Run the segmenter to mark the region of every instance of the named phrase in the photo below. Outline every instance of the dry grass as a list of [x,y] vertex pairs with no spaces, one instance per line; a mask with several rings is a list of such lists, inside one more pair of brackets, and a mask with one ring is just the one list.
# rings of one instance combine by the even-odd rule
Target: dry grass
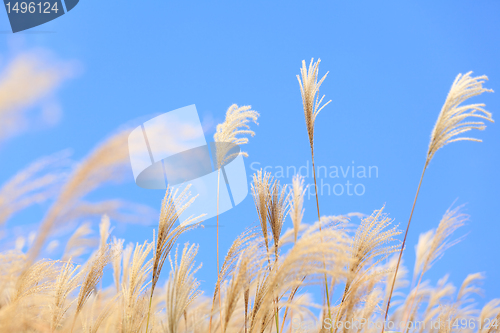
[[456,137],[473,129],[484,130],[487,126],[481,121],[465,121],[469,118],[477,118],[493,122],[491,113],[483,109],[484,104],[473,104],[461,105],[468,99],[480,95],[485,92],[494,92],[483,87],[484,80],[487,80],[487,76],[471,77],[469,72],[464,75],[459,74],[454,81],[439,115],[431,134],[431,138],[424,166],[417,189],[401,248],[393,279],[385,313],[385,320],[387,320],[391,299],[395,284],[397,275],[413,214],[420,190],[425,173],[430,162],[438,150],[449,143],[460,141],[470,141],[481,142],[481,140],[468,137]]
[[[309,139],[314,182],[318,221],[321,223],[321,219],[316,175],[314,145],[314,134],[316,118],[319,113],[331,100],[322,105],[324,94],[319,100],[319,88],[327,76],[328,72],[318,81],[319,73],[319,65],[321,61],[319,58],[315,63],[313,57],[308,68],[306,66],[305,60],[302,61],[301,76],[297,75],[298,82],[299,82],[307,132]],[[326,273],[324,275],[324,284],[328,318],[332,318],[332,313],[330,303],[330,297],[328,277]],[[321,230],[321,224],[320,225],[320,232]]]
[[[481,273],[469,274],[458,289],[444,277],[435,285],[421,279],[456,241],[451,236],[466,220],[459,208],[448,209],[435,230],[422,234],[416,249],[416,263],[412,273],[402,263],[398,228],[383,207],[362,218],[357,228],[352,228],[356,214],[329,217],[320,215],[317,200],[318,220],[310,225],[304,222],[304,180],[296,176],[291,187],[283,186],[270,174],[260,171],[253,175],[252,193],[261,230],[249,229],[236,238],[226,255],[220,268],[213,294],[203,296],[196,274],[199,267],[194,263],[199,246],[186,244],[180,253],[176,250],[172,260],[170,253],[181,234],[197,226],[200,217],[193,217],[180,226],[177,218],[193,201],[188,187],[182,190],[167,189],[162,205],[157,230],[151,239],[139,244],[125,244],[125,240],[112,237],[112,221],[104,215],[99,228],[100,239],[93,240],[91,224],[81,224],[64,245],[64,252],[60,260],[40,259],[45,243],[56,227],[76,216],[98,213],[113,206],[108,201],[89,206],[83,202],[84,196],[105,182],[115,179],[127,161],[126,130],[117,133],[101,144],[68,174],[59,169],[67,155],[61,154],[42,159],[17,174],[0,189],[0,223],[4,223],[16,212],[50,197],[56,197],[26,253],[13,249],[0,252],[0,333],[23,332],[107,332],[134,333],[138,332],[205,333],[211,330],[231,333],[306,332],[380,332],[381,326],[366,326],[359,329],[348,329],[337,324],[358,318],[380,323],[386,314],[392,322],[422,321],[424,326],[408,328],[407,332],[469,332],[473,330],[444,326],[433,329],[430,324],[438,319],[443,323],[460,319],[491,324],[474,329],[482,333],[500,332],[492,324],[500,322],[500,299],[491,300],[481,309],[475,308],[474,297],[482,292],[478,285],[485,276]],[[472,78],[467,74],[456,78],[432,134],[425,169],[437,150],[448,143],[460,140],[478,140],[455,136],[471,129],[484,129],[484,123],[462,121],[467,117],[477,117],[491,121],[491,115],[478,104],[459,106],[468,98],[488,91],[481,86],[485,77]],[[302,67],[299,79],[308,134],[313,160],[314,126],[317,114],[324,106],[318,96],[318,90],[325,77],[318,80],[318,61]],[[217,127],[216,141],[243,144],[249,140],[244,135],[253,135],[247,124],[256,121],[258,114],[247,107],[232,105],[228,110],[225,123]],[[331,304],[328,294],[322,304],[317,304],[306,290],[313,285],[344,292]],[[102,279],[108,265],[113,277],[111,286],[103,286]],[[171,263],[165,285],[159,283],[166,259]],[[228,157],[228,151],[217,151],[218,164],[222,166]],[[93,250],[86,262],[76,265],[76,259]],[[393,295],[393,312],[385,312]],[[406,275],[413,277],[409,293],[404,292],[410,284]],[[297,321],[322,325],[296,325]],[[0,107],[12,102],[0,101]]]
[[[252,122],[256,123],[260,114],[255,111],[251,110],[251,106],[244,106],[238,107],[235,103],[228,108],[226,114],[225,121],[217,126],[214,136],[214,142],[219,143],[227,143],[240,146],[240,145],[248,143],[248,139],[245,135],[255,136],[255,131],[250,130],[249,123]],[[227,160],[232,158],[232,155],[228,155],[231,145],[223,145],[217,145],[216,157],[218,169],[219,168],[224,165]],[[247,153],[243,152],[239,153],[246,157],[248,157]]]
[[487,126],[481,121],[464,121],[468,118],[477,118],[491,122],[493,122],[491,113],[483,109],[484,104],[476,104],[460,105],[465,101],[470,98],[477,96],[485,92],[492,92],[494,90],[483,88],[484,80],[489,79],[485,75],[477,77],[470,77],[471,71],[464,75],[459,74],[454,81],[449,93],[439,115],[438,119],[432,132],[426,160],[430,161],[438,150],[447,144],[458,141],[472,141],[481,142],[480,139],[465,137],[456,137],[461,134],[469,131],[473,129],[484,130]]
[[[254,136],[256,134],[250,128],[248,124],[251,122],[257,123],[259,115],[256,111],[251,110],[251,106],[246,106],[238,107],[235,103],[228,108],[224,122],[218,125],[214,135],[216,163],[216,167],[218,175],[217,192],[217,224],[216,247],[216,254],[217,270],[218,274],[216,290],[220,290],[220,279],[219,250],[219,199],[220,191],[221,171],[225,164],[238,155],[248,157],[247,153],[242,151],[230,153],[235,145],[239,146],[248,143],[248,139],[246,135]],[[222,309],[221,296],[219,292],[219,308]],[[209,330],[211,332],[211,320]],[[222,317],[222,312],[219,316]],[[222,325],[220,330],[223,330]]]

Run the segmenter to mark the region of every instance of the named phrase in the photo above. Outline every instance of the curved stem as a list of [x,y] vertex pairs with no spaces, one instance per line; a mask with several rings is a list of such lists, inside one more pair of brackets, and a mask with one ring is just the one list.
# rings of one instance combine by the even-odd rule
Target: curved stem
[[407,237],[412,217],[415,207],[419,193],[423,178],[428,164],[429,160],[427,159],[423,169],[417,190],[414,200],[411,212],[404,237],[395,271],[394,276],[391,287],[391,290],[389,295],[382,329],[382,333],[384,332],[385,328],[385,322],[387,321],[388,313],[390,306],[391,299],[394,288],[397,275],[403,252]]

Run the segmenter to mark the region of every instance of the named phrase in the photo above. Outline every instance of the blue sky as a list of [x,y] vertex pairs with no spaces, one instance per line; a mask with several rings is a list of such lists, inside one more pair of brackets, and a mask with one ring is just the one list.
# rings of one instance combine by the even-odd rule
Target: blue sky
[[[99,141],[125,123],[195,103],[209,140],[230,104],[250,105],[260,113],[259,125],[253,127],[257,135],[243,149],[249,153],[246,163],[249,181],[254,167],[299,167],[308,164],[310,154],[297,78],[302,59],[321,58],[320,74],[330,71],[320,91],[333,101],[318,115],[315,134],[316,164],[327,167],[375,166],[379,174],[370,178],[325,178],[324,182],[332,186],[346,183],[363,184],[364,195],[321,195],[320,204],[323,215],[333,215],[357,212],[368,214],[384,205],[392,218],[404,228],[408,218],[423,164],[431,131],[455,76],[472,70],[475,75],[489,75],[486,87],[500,92],[500,1],[391,2],[289,1],[131,2],[82,0],[70,13],[31,31],[51,32],[10,34],[6,12],[0,11],[0,67],[20,52],[41,48],[49,51],[54,59],[72,63],[78,73],[54,94],[62,109],[61,118],[56,126],[39,128],[11,139],[0,146],[0,182],[34,159],[71,147],[76,159],[83,158]],[[415,247],[419,234],[435,227],[451,203],[466,204],[464,212],[470,215],[470,221],[457,232],[457,236],[468,234],[463,241],[447,251],[445,255],[425,276],[434,283],[445,274],[458,286],[469,273],[485,272],[487,278],[483,286],[487,295],[481,302],[500,296],[500,271],[496,254],[500,251],[498,207],[500,151],[500,131],[497,124],[488,124],[486,131],[473,133],[484,143],[460,142],[447,146],[436,154],[426,173],[410,231],[404,261],[413,269]],[[196,261],[204,265],[198,276],[204,290],[212,290],[215,282],[215,229],[207,227],[187,233],[179,240],[200,243],[200,251]],[[258,223],[252,199],[249,195],[242,204],[221,216],[221,249],[224,254],[234,238],[248,226]],[[92,193],[88,200],[119,197],[158,208],[165,192],[138,188],[130,171],[128,182]],[[114,234],[133,243],[152,237],[153,226],[115,224]],[[46,206],[25,211],[10,221],[9,227],[38,222]],[[488,93],[472,101],[485,103],[495,119],[500,107],[499,93]],[[306,203],[305,222],[315,219],[315,202],[312,196]]]

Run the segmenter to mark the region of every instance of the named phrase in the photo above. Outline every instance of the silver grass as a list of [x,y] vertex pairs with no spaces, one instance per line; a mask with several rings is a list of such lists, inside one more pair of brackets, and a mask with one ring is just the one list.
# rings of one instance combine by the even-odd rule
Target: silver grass
[[478,331],[481,332],[486,332],[492,328],[494,327],[490,326],[489,328],[488,326],[483,324],[489,322],[486,320],[489,320],[490,324],[496,317],[497,319],[497,324],[498,322],[498,316],[500,316],[500,299],[493,299],[484,306],[481,311],[478,319],[480,323],[483,323],[482,328]]
[[270,172],[267,173],[260,170],[253,174],[253,181],[251,185],[251,191],[253,196],[259,219],[263,235],[265,241],[266,249],[269,250],[269,238],[267,226],[268,209],[270,201],[271,195],[271,186],[273,182],[273,178]]
[[233,242],[226,255],[219,274],[219,280],[214,291],[213,302],[215,302],[216,297],[219,292],[219,287],[220,283],[228,278],[231,272],[233,272],[238,264],[238,260],[240,260],[241,256],[244,251],[248,251],[249,242],[255,239],[257,235],[256,234],[253,229],[248,229],[238,236]]
[[92,294],[103,275],[105,267],[111,262],[112,262],[115,256],[120,255],[107,241],[109,234],[110,220],[104,215],[99,226],[101,238],[101,243],[96,253],[91,257],[86,265],[83,279],[76,302],[76,308],[71,331],[73,331],[75,323],[79,313],[81,312],[85,304]]
[[[397,273],[402,256],[415,207],[424,175],[427,168],[435,153],[444,146],[450,143],[458,141],[473,141],[480,142],[481,140],[475,138],[465,137],[460,137],[460,135],[473,129],[483,130],[487,127],[481,120],[493,121],[491,113],[483,109],[484,104],[475,104],[461,105],[463,102],[472,97],[477,96],[485,92],[493,92],[489,89],[483,88],[484,80],[488,80],[486,76],[472,77],[469,75],[473,72],[469,72],[464,75],[459,74],[454,81],[438,117],[437,121],[431,134],[431,138],[424,166],[417,189],[399,256],[398,263],[396,266],[395,276]],[[385,313],[385,321],[387,320],[392,294],[394,288],[395,278],[393,278],[393,283],[390,291]],[[473,121],[465,120],[468,118],[479,118],[479,121]]]
[[314,129],[316,117],[325,106],[331,102],[331,100],[322,105],[321,104],[324,98],[324,95],[319,100],[319,88],[327,76],[328,72],[318,81],[318,72],[320,60],[319,58],[314,64],[314,59],[312,59],[307,69],[305,60],[302,61],[301,76],[297,75],[297,77],[300,87],[306,124],[311,148],[313,150],[314,142]]
[[[319,205],[315,165],[314,142],[314,131],[316,118],[319,113],[331,100],[322,105],[320,104],[323,102],[324,96],[319,99],[319,89],[327,75],[328,71],[318,82],[318,71],[320,60],[319,58],[315,64],[313,57],[308,68],[306,68],[306,64],[304,60],[302,62],[301,74],[302,78],[298,75],[297,76],[301,92],[306,125],[310,144],[313,173],[318,220],[321,222],[321,217]],[[328,317],[331,317],[330,300],[330,296],[328,288],[328,280],[326,272],[324,276],[325,293],[328,310]]]
[[[446,250],[460,241],[460,239],[452,241],[448,240],[451,236],[459,227],[463,226],[468,217],[467,215],[460,213],[461,206],[452,209],[448,209],[441,220],[436,231],[432,230],[419,238],[419,242],[416,248],[417,252],[417,258],[414,271],[414,280],[419,273],[420,277],[415,291],[418,292],[419,286],[426,271],[429,270],[434,263],[443,256]],[[411,312],[413,308],[414,299],[410,304],[408,311]]]
[[22,272],[17,280],[16,287],[16,291],[12,300],[12,302],[16,302],[28,296],[48,291],[52,286],[51,280],[56,276],[57,270],[55,265],[57,261],[45,260],[41,260],[28,267],[28,269]]
[[274,246],[275,250],[275,258],[277,262],[278,256],[279,243],[282,229],[285,219],[289,212],[290,203],[289,199],[291,194],[287,190],[287,184],[280,188],[280,182],[276,179],[272,184],[270,190],[270,199],[268,207],[268,219],[273,237]]
[[[106,319],[112,312],[116,310],[116,302],[120,295],[116,295],[113,297],[109,297],[104,303],[102,300],[103,296],[99,293],[92,297],[90,308],[85,315],[82,325],[82,333],[97,333],[100,327]],[[98,313],[96,316],[96,311]]]
[[[221,285],[223,281],[225,281],[236,268],[238,266],[238,262],[241,258],[243,252],[248,250],[250,242],[255,239],[256,235],[253,229],[248,229],[238,236],[233,242],[226,255],[218,275],[218,279],[216,283],[214,294],[212,300],[212,304],[210,313],[209,330],[211,327],[213,314],[216,299],[221,293]],[[220,315],[222,311],[220,308]]]
[[469,319],[478,317],[479,311],[475,308],[473,302],[475,301],[470,297],[474,294],[482,296],[482,289],[476,285],[485,277],[482,273],[475,273],[473,274],[469,274],[464,280],[458,292],[455,302],[449,305],[451,310],[450,321],[453,323],[458,320],[465,318]]
[[[238,107],[235,103],[227,109],[225,120],[223,123],[217,125],[216,132],[214,135],[214,141],[217,143],[230,143],[236,145],[240,145],[248,143],[248,139],[245,135],[255,136],[255,133],[250,128],[248,124],[251,122],[257,123],[257,119],[260,115],[255,111],[251,110],[251,106],[244,106]],[[229,145],[220,144],[222,145],[216,145],[217,150],[216,153],[217,167],[219,168],[224,165],[231,156],[228,156]],[[246,157],[249,155],[245,152],[241,152],[240,154]]]
[[94,256],[90,260],[85,269],[85,273],[76,302],[76,308],[71,331],[73,331],[74,326],[78,315],[81,311],[87,301],[94,291],[97,285],[101,279],[105,268],[112,260],[115,253],[114,253],[109,245],[104,245],[106,246],[100,248]]
[[461,302],[465,299],[467,295],[473,294],[477,294],[481,295],[483,293],[482,292],[481,288],[477,287],[474,282],[478,281],[483,280],[485,277],[483,273],[472,273],[474,274],[469,274],[464,280],[461,286],[457,295],[457,302]]
[[90,226],[90,223],[87,222],[78,227],[75,231],[71,236],[66,244],[63,255],[62,260],[67,261],[71,258],[76,258],[85,253],[88,249],[97,244],[96,239],[87,236],[93,233],[93,231]]
[[461,105],[463,102],[472,97],[477,96],[485,92],[492,92],[494,90],[483,88],[484,80],[489,79],[485,75],[477,77],[470,77],[471,71],[464,75],[459,74],[454,81],[432,132],[426,160],[429,162],[437,151],[444,146],[450,143],[458,141],[473,141],[480,142],[483,140],[467,137],[456,137],[473,129],[483,130],[487,127],[483,121],[464,121],[468,118],[477,118],[491,122],[494,122],[492,118],[492,114],[484,109],[485,104],[475,104]]
[[379,210],[375,210],[372,215],[362,219],[361,223],[357,230],[352,244],[348,252],[352,260],[347,267],[347,278],[344,292],[336,318],[335,323],[342,319],[344,312],[349,312],[349,309],[344,309],[344,302],[351,307],[355,302],[354,297],[358,289],[367,281],[374,277],[374,273],[379,276],[379,280],[383,278],[382,272],[373,272],[373,268],[387,258],[391,254],[397,251],[399,247],[394,237],[402,233],[397,228],[397,226],[387,229],[392,224],[392,220],[383,212],[384,206]]
[[[289,290],[301,285],[323,281],[325,272],[340,279],[346,278],[347,274],[344,268],[351,260],[347,255],[350,242],[342,230],[323,229],[320,233],[318,222],[305,231],[296,243],[291,237],[290,241],[295,244],[285,255],[281,255],[279,263],[272,266],[270,270],[263,270],[258,273],[260,277],[260,285],[258,289],[250,318],[250,327],[249,332],[260,332],[264,329],[273,321],[274,313],[274,299],[280,300]],[[260,258],[263,265],[266,255]],[[307,280],[302,279],[307,273]]]
[[117,294],[120,293],[120,285],[121,269],[121,265],[123,254],[123,249],[124,239],[116,239],[114,236],[113,239],[112,245],[115,250],[120,254],[115,256],[112,263],[113,267],[113,278],[115,285]]
[[436,287],[433,292],[429,293],[429,300],[425,311],[423,317],[425,322],[429,322],[438,315],[441,310],[441,302],[446,298],[452,296],[456,289],[452,284],[448,282],[448,274],[446,276],[440,279]]
[[49,235],[57,223],[61,222],[61,217],[67,214],[78,202],[81,198],[104,183],[111,180],[115,180],[124,172],[124,168],[129,162],[129,155],[127,147],[128,130],[122,130],[115,134],[99,145],[90,155],[77,165],[62,188],[56,201],[51,207],[40,225],[38,233],[28,254],[28,264],[35,260]]
[[14,214],[34,204],[43,203],[55,195],[67,175],[62,171],[60,167],[69,163],[68,159],[69,153],[65,151],[60,153],[45,157],[37,160],[18,172],[10,179],[1,186],[0,191],[0,226],[4,223]]
[[73,302],[66,305],[66,300],[77,287],[82,277],[82,271],[79,271],[81,267],[80,265],[72,265],[69,259],[68,261],[64,263],[60,270],[55,282],[54,290],[53,303],[51,309],[51,332],[56,331],[60,326],[63,319]]
[[166,333],[174,333],[178,332],[179,321],[187,309],[201,293],[198,289],[199,283],[193,275],[201,268],[201,265],[195,268],[194,264],[194,260],[198,250],[198,246],[185,243],[179,263],[177,249],[175,255],[173,262],[169,256],[171,268],[170,276],[165,287],[166,293]]
[[134,248],[134,244],[133,243],[129,243],[122,252],[122,265],[123,265],[122,269],[122,273],[121,282],[120,286],[123,286],[128,280],[128,275],[130,263],[130,259],[132,255],[132,252]]
[[294,240],[296,241],[304,213],[303,204],[305,191],[304,186],[304,179],[299,175],[295,175],[292,181],[292,195],[291,200],[290,215],[292,220],[294,233]]
[[99,225],[100,239],[99,248],[103,248],[107,245],[109,236],[111,232],[110,226],[111,224],[109,217],[107,215],[103,215],[101,218],[101,222]]
[[[275,332],[286,333],[295,331],[289,321],[296,318],[319,322],[329,315],[324,305],[315,304],[307,294],[298,294],[299,287],[319,283],[326,274],[332,280],[328,285],[332,291],[344,281],[351,285],[345,301],[332,308],[335,312],[342,310],[342,319],[364,318],[379,322],[383,295],[387,301],[395,288],[395,297],[406,282],[404,265],[395,273],[400,258],[392,258],[385,265],[378,261],[385,254],[376,251],[391,246],[375,240],[384,234],[375,228],[377,223],[367,223],[352,237],[345,221],[347,216],[322,217],[312,226],[302,222],[301,198],[291,193],[291,211],[293,227],[283,232],[280,198],[283,192],[275,191],[277,182],[271,178],[262,192],[264,201],[256,200],[257,209],[264,213],[265,235],[272,234],[274,246],[251,231],[238,238],[229,251],[220,271],[214,298],[190,297],[199,290],[195,278],[194,253],[171,262],[170,286],[151,294],[148,305],[150,275],[155,261],[162,257],[150,254],[158,244],[155,234],[151,243],[123,248],[123,240],[108,242],[111,226],[105,217],[100,226],[99,248],[82,267],[72,264],[70,255],[82,253],[92,246],[83,227],[68,244],[64,261],[40,260],[20,252],[24,244],[16,244],[17,251],[0,251],[0,333],[23,332],[70,332],[72,321],[76,332],[109,332],[134,333],[139,332],[156,333],[166,331],[204,333],[210,330],[209,316],[214,315],[215,297],[222,295],[224,301],[214,327],[226,332],[265,333]],[[426,329],[409,329],[400,333],[413,332],[451,333],[457,331],[443,325],[438,329],[430,329],[430,320],[444,322],[462,318],[479,322],[500,320],[500,300],[492,300],[479,310],[472,297],[481,292],[478,284],[485,276],[481,273],[467,275],[460,288],[455,288],[445,277],[433,288],[425,281],[413,288],[400,306],[391,313],[391,321],[425,321]],[[99,176],[88,168],[76,183],[73,175],[63,187],[61,194],[70,186],[72,190],[53,207],[66,203],[56,214],[53,226],[89,214],[107,211],[111,203],[86,204],[81,201],[82,197],[101,182],[109,180],[110,174]],[[441,221],[437,229],[427,234],[417,248],[416,277],[429,269],[448,247],[457,242],[451,238],[451,232],[466,218],[457,211]],[[44,182],[37,183],[38,176],[28,175],[26,179],[16,182],[10,197],[0,203],[0,215],[16,207],[17,203],[45,191]],[[114,273],[114,285],[104,288],[100,282],[102,271],[97,267],[92,278],[88,275],[103,249],[110,255]],[[173,227],[159,236],[168,253],[177,236]],[[481,328],[478,333],[493,333],[499,331],[495,327]],[[302,332],[324,332],[328,330],[315,327]],[[143,324],[151,310],[151,328]],[[381,329],[366,327],[362,332],[375,333]],[[276,257],[272,266],[269,259],[274,251]],[[275,325],[280,311],[283,321]],[[350,333],[346,328],[338,329],[338,333]],[[185,251],[195,250],[196,246],[186,246]],[[75,324],[78,314],[84,319]],[[463,333],[471,333],[477,330],[465,329]],[[277,213],[270,213],[274,204]],[[84,303],[79,306],[83,292]],[[448,143],[460,137],[455,135]],[[169,323],[176,323],[173,330]]]
[[150,282],[145,282],[152,269],[153,259],[146,260],[149,254],[153,248],[154,244],[146,241],[141,245],[137,243],[135,247],[129,246],[124,250],[123,259],[123,270],[121,287],[121,291],[123,295],[122,300],[122,307],[121,322],[122,332],[131,333],[139,331],[143,324],[148,311],[145,291]]
[[[214,135],[216,159],[218,173],[217,194],[217,219],[216,242],[216,252],[217,272],[220,273],[219,256],[219,204],[220,178],[221,168],[238,153],[229,154],[233,145],[240,145],[248,143],[248,135],[254,136],[255,134],[248,125],[251,121],[257,124],[257,119],[259,115],[256,111],[251,110],[251,106],[246,106],[238,107],[235,103],[228,108],[224,122],[217,125],[216,132]],[[222,304],[219,292],[219,308],[222,312]],[[239,154],[246,157],[249,155],[245,152],[240,151]],[[220,290],[220,284],[216,287]],[[208,331],[211,332],[211,324]],[[220,281],[218,276],[217,281]]]
[[353,243],[351,247],[350,253],[353,259],[348,271],[357,277],[359,272],[367,267],[372,268],[379,264],[395,251],[397,245],[393,245],[397,241],[394,237],[402,233],[397,229],[397,225],[389,229],[393,221],[383,211],[385,207],[383,207],[379,210],[375,210],[372,215],[362,219],[361,223],[356,232]]
[[181,234],[198,226],[203,215],[197,216],[190,216],[181,224],[174,228],[174,226],[180,216],[194,201],[196,197],[191,197],[190,189],[191,185],[187,185],[181,192],[178,188],[174,190],[168,186],[162,204],[158,229],[158,234],[154,251],[154,257],[152,273],[151,288],[151,293],[149,303],[148,317],[146,325],[146,330],[148,330],[149,324],[149,319],[154,290],[159,279],[163,265],[171,249]]
[[176,227],[174,227],[180,215],[195,201],[196,197],[191,197],[190,184],[181,191],[178,189],[173,190],[169,187],[166,192],[162,205],[154,255],[154,260],[152,284],[153,291],[159,278],[161,270],[166,259],[175,242],[181,234],[198,226],[203,215],[197,216],[190,216],[181,224]]
[[[279,255],[278,252],[280,241],[282,227],[285,219],[288,214],[290,202],[289,201],[290,193],[288,193],[286,185],[280,188],[280,182],[276,179],[270,186],[269,202],[267,209],[268,219],[273,237],[275,260],[275,265],[277,264]],[[275,315],[276,327],[278,333],[279,333],[279,307],[276,305]],[[278,304],[279,298],[276,298],[274,303]]]
[[[398,259],[397,255],[393,255],[387,262],[384,267],[387,272],[385,284],[384,288],[385,292],[384,300],[384,304],[386,303],[389,297],[389,293],[391,288],[392,280],[395,270]],[[407,268],[403,265],[401,265],[396,278],[395,286],[394,290],[396,290],[407,287],[411,284],[406,278],[408,272]],[[404,294],[401,292],[395,292],[394,295],[402,296]],[[398,304],[397,300],[396,302],[393,302],[394,306]]]
[[[416,300],[416,305],[413,311],[409,316],[409,320],[414,321],[421,317],[421,313],[417,311],[419,311],[423,306],[425,302],[429,300],[429,295],[435,290],[430,286],[429,281],[425,281],[421,284],[421,288],[417,291],[416,288],[410,290],[409,294],[402,300],[402,305],[397,308],[392,315],[391,318],[392,321],[400,321],[401,325],[405,325],[402,322],[404,318],[404,311],[408,308],[408,304],[414,299]],[[402,294],[401,296],[406,296]]]
[[452,241],[448,240],[451,236],[459,227],[463,226],[468,219],[468,215],[460,213],[462,206],[451,209],[447,209],[436,230],[432,230],[420,236],[419,241],[416,247],[417,255],[417,259],[415,263],[414,274],[414,278],[419,274],[423,275],[426,271],[430,269],[435,262],[443,256],[445,251],[452,246],[458,243],[460,239]]

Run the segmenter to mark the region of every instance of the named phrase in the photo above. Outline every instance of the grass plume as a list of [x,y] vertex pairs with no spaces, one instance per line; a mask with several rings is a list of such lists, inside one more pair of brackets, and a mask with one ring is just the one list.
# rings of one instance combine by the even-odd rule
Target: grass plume
[[460,135],[473,129],[484,130],[486,127],[482,121],[470,121],[465,119],[470,118],[477,118],[493,122],[492,115],[484,109],[484,104],[461,104],[471,97],[477,96],[485,92],[494,92],[483,87],[484,80],[488,80],[486,76],[472,77],[469,75],[473,72],[469,72],[464,75],[459,74],[454,81],[439,115],[431,134],[431,138],[424,166],[417,189],[399,256],[385,312],[385,322],[387,319],[393,290],[397,274],[401,260],[407,237],[413,214],[426,169],[437,151],[444,146],[450,143],[460,141],[474,141],[479,142],[482,140],[468,137],[461,137]]
[[146,331],[148,331],[149,319],[154,290],[159,279],[162,268],[167,257],[179,236],[183,233],[198,226],[201,216],[191,216],[174,228],[176,222],[181,214],[193,203],[196,197],[191,197],[190,188],[190,184],[181,191],[178,189],[173,190],[168,186],[165,196],[163,200],[158,229],[158,234],[155,247],[152,273],[151,290]]
[[[320,59],[318,59],[314,64],[314,59],[312,58],[308,68],[306,66],[305,60],[302,61],[301,76],[297,75],[297,77],[300,87],[307,131],[309,139],[313,172],[318,221],[321,221],[318,193],[315,168],[314,139],[314,133],[316,118],[319,113],[331,100],[322,105],[324,94],[319,100],[319,88],[327,76],[328,72],[318,81],[318,75]],[[326,298],[329,318],[331,318],[330,299],[328,284],[328,279],[325,272],[324,281]]]
[[[254,136],[255,132],[250,129],[249,124],[251,122],[257,123],[259,115],[256,111],[251,110],[251,106],[243,106],[239,107],[235,103],[227,109],[224,122],[217,125],[216,132],[214,135],[214,139],[216,150],[216,160],[218,176],[217,187],[217,214],[216,247],[217,275],[220,275],[219,254],[219,205],[220,177],[221,169],[228,161],[234,157],[234,154],[240,154],[248,158],[248,153],[241,151],[237,153],[230,154],[233,145],[240,145],[248,143],[248,138],[246,135]],[[219,293],[219,309],[223,308]],[[220,290],[220,284],[215,288]],[[219,283],[219,278],[217,278],[217,283]],[[210,326],[209,331],[212,331]]]

